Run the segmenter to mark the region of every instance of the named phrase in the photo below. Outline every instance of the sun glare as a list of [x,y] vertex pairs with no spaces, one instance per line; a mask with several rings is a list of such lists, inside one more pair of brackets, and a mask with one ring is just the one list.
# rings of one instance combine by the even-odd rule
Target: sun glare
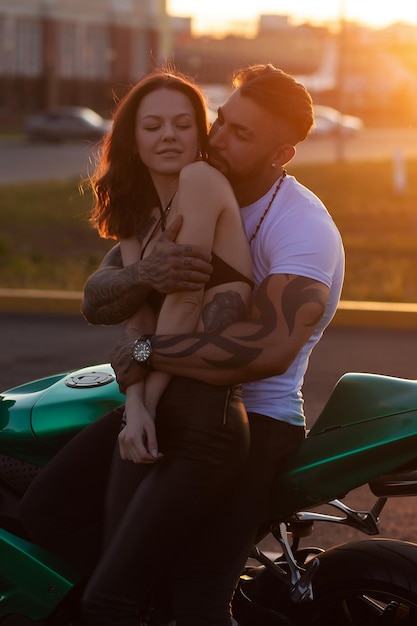
[[168,0],[167,9],[171,15],[188,16],[193,18],[193,29],[196,34],[207,33],[219,34],[237,30],[253,34],[256,30],[259,14],[266,14],[288,15],[293,23],[298,23],[308,21],[313,23],[338,22],[343,18],[352,21],[361,22],[371,27],[383,27],[395,22],[405,22],[417,25],[417,4],[408,0],[396,0],[392,2],[382,2],[378,0],[323,0],[319,3],[313,3],[309,0],[258,0],[257,2],[243,3],[239,0],[234,1],[212,0],[206,3],[197,3],[193,0]]

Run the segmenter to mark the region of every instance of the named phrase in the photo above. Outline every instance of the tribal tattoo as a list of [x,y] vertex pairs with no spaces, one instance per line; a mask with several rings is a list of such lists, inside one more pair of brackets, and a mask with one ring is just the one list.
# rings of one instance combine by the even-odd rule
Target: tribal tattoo
[[[170,358],[178,358],[190,356],[210,345],[231,356],[221,359],[202,358],[206,363],[216,367],[227,368],[233,368],[244,367],[259,356],[263,348],[253,344],[271,335],[277,328],[277,313],[276,306],[268,293],[268,286],[273,276],[269,276],[262,283],[257,293],[256,300],[256,305],[260,315],[244,326],[245,334],[231,338],[224,337],[219,333],[221,328],[225,328],[223,322],[229,325],[241,320],[239,308],[235,293],[231,298],[230,292],[223,294],[217,294],[220,299],[213,298],[203,313],[206,330],[210,332],[182,334],[180,340],[176,337],[169,337],[155,336],[153,340],[154,349],[162,354],[168,352]],[[320,313],[307,325],[313,327],[319,320],[325,308],[326,300],[324,292],[317,287],[317,281],[308,278],[287,276],[288,283],[284,288],[281,295],[281,305],[289,336],[294,332],[296,317],[299,310],[306,303],[316,303],[320,305]],[[217,328],[210,326],[214,323],[218,324]],[[234,320],[232,313],[238,313]]]
[[298,276],[289,281],[282,294],[282,310],[288,327],[289,335],[291,335],[294,329],[296,317],[299,310],[305,303],[318,303],[320,312],[307,326],[314,327],[320,319],[324,311],[326,303],[326,299],[322,290],[317,287],[317,281],[304,277]]
[[[279,329],[278,336],[285,341],[285,333],[289,337],[295,332],[297,315],[302,307],[309,302],[318,305],[319,313],[305,324],[306,328],[313,327],[321,317],[326,305],[326,287],[321,288],[316,280],[295,276],[286,275],[286,283],[280,290],[280,301],[274,303],[270,295],[274,288],[269,286],[273,276],[266,277],[258,290],[255,303],[258,316],[254,319],[245,320],[243,303],[239,295],[235,292],[218,293],[204,308],[203,316],[206,332],[164,336],[155,335],[152,340],[154,352],[174,360],[193,355],[208,348],[220,351],[220,355],[213,357],[199,355],[202,361],[214,368],[227,369],[241,369],[257,359],[265,349],[279,339],[272,337],[277,330],[278,316],[281,310],[287,329]],[[127,329],[112,354],[112,364],[117,374],[117,379],[122,390],[143,378],[145,374],[143,369],[131,359],[131,349],[133,341],[137,336],[137,331]],[[232,325],[238,323],[233,335],[224,336],[225,325]]]
[[[179,358],[190,355],[209,344],[214,345],[232,356],[225,360],[216,360],[204,359],[206,363],[225,368],[235,368],[254,359],[260,353],[258,348],[245,347],[218,334],[229,325],[242,321],[246,318],[246,307],[241,296],[238,292],[227,290],[229,291],[216,293],[209,303],[204,306],[202,317],[205,333],[198,333],[182,334],[180,339],[188,341],[191,337],[194,341],[193,345],[183,349],[178,349],[175,353],[169,352],[173,358]],[[161,351],[177,344],[176,337],[163,340],[159,336],[155,337],[154,349]]]
[[178,358],[190,356],[209,345],[215,346],[224,352],[230,354],[230,357],[223,359],[214,359],[202,358],[206,363],[216,367],[228,368],[233,369],[243,366],[254,360],[261,352],[261,348],[243,346],[232,339],[228,339],[218,334],[212,333],[190,333],[181,335],[181,343],[193,340],[192,344],[186,348],[179,349],[178,340],[175,336],[165,339],[160,336],[155,336],[152,341],[154,349],[162,353],[167,349],[174,347],[177,348],[175,352],[169,351],[169,356],[173,358]]

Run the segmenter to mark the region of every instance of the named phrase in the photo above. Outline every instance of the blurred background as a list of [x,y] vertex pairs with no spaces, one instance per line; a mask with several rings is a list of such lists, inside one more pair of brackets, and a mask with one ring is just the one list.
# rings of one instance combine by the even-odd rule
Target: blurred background
[[208,98],[212,119],[230,91],[233,71],[255,63],[271,63],[294,75],[311,91],[315,108],[315,128],[307,140],[300,144],[288,170],[322,199],[342,233],[347,259],[343,300],[417,303],[417,21],[417,4],[404,0],[385,2],[354,0],[258,0],[254,1],[194,0],[0,0],[0,275],[0,288],[81,290],[87,276],[94,270],[113,242],[101,240],[87,222],[92,200],[88,190],[80,195],[79,187],[93,170],[101,138],[109,129],[116,102],[131,86],[152,69],[167,64],[194,78]]
[[230,88],[232,71],[247,64],[269,62],[300,78],[310,91],[316,103],[327,105],[360,118],[366,126],[411,126],[417,121],[417,6],[407,0],[386,3],[351,0],[332,0],[313,3],[304,0],[240,2],[213,0],[204,3],[193,0],[0,0],[0,130],[6,132],[21,128],[28,115],[63,105],[89,107],[106,119],[111,116],[115,100],[125,93],[128,87],[155,66],[168,62],[195,79],[205,89],[214,111]]

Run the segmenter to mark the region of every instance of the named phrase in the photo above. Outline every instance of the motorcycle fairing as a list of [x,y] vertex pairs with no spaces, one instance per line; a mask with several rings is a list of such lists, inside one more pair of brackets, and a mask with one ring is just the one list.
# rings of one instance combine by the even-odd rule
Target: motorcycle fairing
[[58,605],[63,600],[79,581],[80,576],[66,564],[47,551],[0,528],[1,576],[0,611],[2,616],[15,614],[25,615],[35,621],[47,618]]
[[338,428],[361,422],[410,411],[417,409],[417,381],[375,374],[359,373],[348,373],[341,377],[335,386],[327,402],[310,431],[309,437],[333,428]]
[[[301,509],[313,507],[343,496],[350,491],[415,459],[417,455],[417,382],[372,374],[345,374],[337,383],[327,403],[308,436],[275,481],[269,512],[271,518],[286,518]],[[279,496],[286,493],[285,501]]]
[[55,453],[73,436],[81,429],[126,401],[125,396],[120,393],[112,368],[109,364],[102,364],[46,378],[6,391],[0,395],[0,452],[29,463],[41,466],[45,465]]
[[0,396],[0,453],[35,464],[39,451],[39,444],[34,437],[31,425],[31,415],[33,407],[39,399],[49,388],[62,379],[63,374],[33,381],[3,392]]

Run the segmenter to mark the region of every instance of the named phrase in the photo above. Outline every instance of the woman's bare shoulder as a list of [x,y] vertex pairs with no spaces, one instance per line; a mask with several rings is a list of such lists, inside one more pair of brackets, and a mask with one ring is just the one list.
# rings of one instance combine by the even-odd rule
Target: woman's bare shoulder
[[198,184],[205,184],[203,183],[212,184],[214,183],[219,184],[224,184],[225,186],[229,186],[227,179],[220,172],[204,161],[197,161],[184,166],[180,174],[180,182],[185,181],[198,182]]

